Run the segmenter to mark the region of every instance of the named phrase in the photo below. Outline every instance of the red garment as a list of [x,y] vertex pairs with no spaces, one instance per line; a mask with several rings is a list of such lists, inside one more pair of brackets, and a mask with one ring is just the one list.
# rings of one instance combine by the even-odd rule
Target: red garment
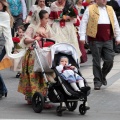
[[84,44],[80,42],[80,37],[78,35],[78,40],[79,48],[81,52],[81,54],[82,54],[80,58],[81,62],[81,63],[85,63],[87,60],[87,55],[86,51],[84,47]]
[[112,27],[111,24],[98,24],[97,35],[96,33],[96,38],[91,38],[93,37],[88,36],[88,40],[91,41],[95,40],[100,41],[107,41],[112,39],[113,35]]
[[66,70],[72,70],[70,67],[72,66],[64,66],[62,72],[62,73]]
[[83,1],[82,6],[87,7],[89,4],[90,3],[84,2]]
[[32,11],[31,11],[27,14],[30,16],[32,16]]
[[56,11],[58,12],[52,11],[51,12],[49,16],[50,19],[54,20],[59,18],[61,13],[63,12],[61,11]]

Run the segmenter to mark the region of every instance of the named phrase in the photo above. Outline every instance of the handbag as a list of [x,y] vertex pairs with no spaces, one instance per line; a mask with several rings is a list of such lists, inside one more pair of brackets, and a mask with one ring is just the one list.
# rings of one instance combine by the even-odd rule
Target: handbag
[[0,36],[0,54],[1,54],[3,49],[5,45],[5,41],[6,43],[5,38],[3,34],[3,32]]

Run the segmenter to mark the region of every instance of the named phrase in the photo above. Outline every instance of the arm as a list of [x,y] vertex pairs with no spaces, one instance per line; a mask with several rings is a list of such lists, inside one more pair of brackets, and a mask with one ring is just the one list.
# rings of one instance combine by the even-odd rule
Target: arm
[[113,10],[114,20],[114,35],[116,40],[116,44],[120,44],[120,29],[117,18],[114,11]]
[[23,20],[25,20],[27,15],[27,10],[25,0],[21,0],[23,13]]
[[63,69],[63,65],[58,65],[60,66],[56,66],[57,71],[60,73],[61,73]]
[[89,17],[89,9],[87,8],[84,13],[82,18],[81,23],[79,28],[79,32],[78,32],[80,36],[80,41],[84,41],[82,42],[85,43],[86,31],[88,21]]

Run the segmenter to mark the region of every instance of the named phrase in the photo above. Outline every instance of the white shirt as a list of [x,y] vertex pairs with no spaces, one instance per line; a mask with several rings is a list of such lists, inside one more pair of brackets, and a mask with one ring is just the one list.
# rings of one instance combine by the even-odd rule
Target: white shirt
[[27,14],[27,10],[25,0],[21,0],[22,6],[23,19],[24,21],[26,18]]
[[[80,40],[85,40],[86,32],[87,25],[89,17],[89,10],[87,7],[86,11],[85,11],[83,16],[81,22],[79,29]],[[98,7],[99,11],[99,15],[98,24],[110,24],[110,20],[108,15],[107,12],[106,7]],[[117,41],[120,41],[120,28],[116,17],[115,12],[113,12],[114,18],[114,35]]]
[[6,52],[8,56],[8,57],[15,58],[21,57],[24,56],[25,52],[25,50],[21,51],[20,53],[14,54],[10,53],[12,52],[12,47],[13,49],[14,45],[12,38],[10,24],[10,17],[8,13],[6,12],[0,12],[0,34],[4,33],[3,34],[4,36],[6,41],[5,46]]

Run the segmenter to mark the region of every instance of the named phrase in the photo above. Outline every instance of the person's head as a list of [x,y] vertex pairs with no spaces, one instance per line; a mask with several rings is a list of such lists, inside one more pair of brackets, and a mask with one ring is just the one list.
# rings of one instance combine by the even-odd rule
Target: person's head
[[6,0],[0,0],[0,11],[6,12],[4,11],[8,12],[8,13],[10,16],[10,24],[12,28],[14,20],[10,12],[9,7],[9,6]]
[[7,0],[0,0],[0,11],[4,11],[4,12],[8,10],[8,6],[9,6],[7,2],[5,1]]
[[69,61],[67,57],[66,56],[62,56],[60,59],[59,65],[60,64],[64,66],[69,64]]
[[17,35],[18,33],[19,38],[22,38],[24,34],[25,30],[24,26],[23,25],[19,25],[21,26],[18,26],[17,31]]
[[57,0],[59,4],[63,4],[66,0]]
[[80,5],[82,5],[82,0],[76,0],[75,3],[75,4]]
[[96,0],[97,5],[101,7],[103,7],[107,4],[107,0]]
[[48,22],[49,16],[48,12],[45,10],[41,10],[39,13],[40,22],[42,26],[46,26]]
[[90,5],[95,3],[95,0],[90,0],[90,4],[89,2]]
[[45,6],[45,0],[38,0],[38,4],[36,4],[42,8]]

